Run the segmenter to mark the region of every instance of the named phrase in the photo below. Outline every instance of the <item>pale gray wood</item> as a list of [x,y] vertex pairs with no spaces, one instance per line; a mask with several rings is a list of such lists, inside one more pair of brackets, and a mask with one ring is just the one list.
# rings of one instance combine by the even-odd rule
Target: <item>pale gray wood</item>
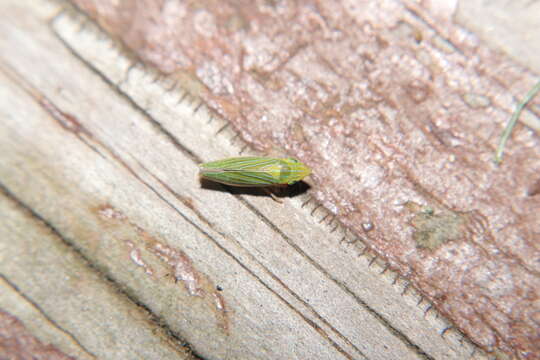
[[[155,322],[151,321],[148,313],[120,294],[115,288],[98,276],[81,257],[41,221],[28,211],[0,192],[0,295],[0,308],[16,317],[37,337],[45,344],[51,344],[67,354],[80,359],[187,359],[191,358],[185,349],[171,341]],[[0,93],[5,96],[6,85],[4,81]],[[16,89],[12,95],[18,95]]]
[[[21,290],[13,287],[4,277],[0,277],[0,309],[9,310],[10,314],[20,320],[27,329],[44,344],[51,344],[67,355],[83,360],[90,360],[97,358],[87,351],[80,345],[75,337],[61,328],[56,324],[30,299],[22,295]],[[0,233],[6,238],[16,242],[22,239],[14,237],[14,232],[7,233],[7,223],[18,223],[17,226],[26,225],[25,238],[40,242],[50,237],[50,234],[43,235],[36,231],[40,226],[34,221],[18,209],[4,195],[0,193],[0,209],[5,216],[0,219]],[[0,252],[0,258],[9,255],[14,255],[9,252],[12,248],[5,251]],[[21,270],[21,274],[27,274],[28,268]],[[0,250],[6,244],[2,242],[0,245]],[[37,237],[28,236],[30,232]],[[6,267],[4,263],[3,270]]]
[[456,21],[473,31],[493,48],[505,52],[522,65],[540,74],[540,1],[536,0],[460,0],[458,4],[455,15]]

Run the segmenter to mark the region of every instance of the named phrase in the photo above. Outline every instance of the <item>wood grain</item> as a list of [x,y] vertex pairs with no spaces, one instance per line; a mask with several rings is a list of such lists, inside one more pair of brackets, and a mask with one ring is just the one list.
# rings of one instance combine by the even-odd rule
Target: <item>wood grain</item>
[[[7,16],[0,21],[0,31],[10,35],[0,39],[0,212],[9,215],[0,217],[0,271],[7,294],[20,300],[0,296],[0,308],[23,320],[29,317],[15,310],[15,304],[35,304],[42,317],[52,320],[41,329],[27,325],[30,330],[68,354],[100,358],[133,358],[147,350],[146,358],[265,359],[299,358],[304,359],[463,359],[487,357],[435,310],[429,302],[354,235],[339,224],[334,216],[305,192],[278,205],[262,193],[230,193],[226,188],[201,186],[196,174],[199,162],[250,151],[234,131],[195,97],[178,87],[176,82],[141,64],[82,15],[60,2],[42,1],[4,1],[0,7]],[[58,327],[63,335],[46,336]]]

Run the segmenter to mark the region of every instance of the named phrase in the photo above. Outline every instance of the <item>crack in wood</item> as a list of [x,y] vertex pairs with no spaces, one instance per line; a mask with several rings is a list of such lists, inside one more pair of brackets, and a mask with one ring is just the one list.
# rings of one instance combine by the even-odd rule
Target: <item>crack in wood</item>
[[[201,360],[205,359],[197,355],[191,347],[191,345],[181,338],[166,325],[165,321],[153,312],[143,303],[129,293],[125,291],[122,285],[120,284],[105,271],[89,260],[84,254],[82,250],[75,246],[74,242],[66,237],[51,223],[44,218],[21,200],[7,188],[4,184],[0,182],[0,192],[2,193],[22,210],[26,212],[37,221],[41,223],[66,246],[77,255],[88,268],[95,273],[116,292],[124,297],[147,314],[150,322],[157,328],[161,329],[172,339],[176,346],[180,346],[182,352],[187,351],[194,359]],[[64,329],[47,315],[37,304],[23,293],[4,276],[0,273],[0,277],[3,279],[31,304],[42,313],[45,318],[58,328],[70,336],[76,344],[80,345],[82,349],[92,356],[96,357],[79,342],[74,335]]]
[[[49,323],[63,333],[75,344],[91,357],[95,359],[99,358],[89,350],[78,340],[76,336],[66,329],[53,319],[33,300],[26,294],[16,285],[7,278],[7,277],[0,273],[0,279],[6,283],[10,288],[20,296],[27,302],[46,319]],[[20,203],[18,199],[14,198],[11,193],[7,192],[7,190],[4,185],[0,183],[0,192],[2,193],[18,207],[25,212],[26,212],[32,217],[42,223],[48,228],[47,224],[40,219],[35,217],[34,213],[26,208]]]

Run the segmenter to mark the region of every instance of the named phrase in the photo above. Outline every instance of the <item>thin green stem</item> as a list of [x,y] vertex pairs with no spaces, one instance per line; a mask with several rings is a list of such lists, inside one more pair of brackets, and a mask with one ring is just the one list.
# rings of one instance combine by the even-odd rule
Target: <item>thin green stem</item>
[[501,136],[494,160],[496,164],[500,164],[502,160],[502,157],[506,143],[517,121],[523,110],[528,103],[540,90],[540,80],[527,94],[521,103],[519,103],[517,107],[510,120],[506,126]]

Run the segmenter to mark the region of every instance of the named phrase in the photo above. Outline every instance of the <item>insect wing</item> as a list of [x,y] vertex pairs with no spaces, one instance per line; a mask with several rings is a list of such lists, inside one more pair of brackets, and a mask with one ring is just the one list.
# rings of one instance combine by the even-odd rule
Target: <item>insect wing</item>
[[239,186],[266,186],[280,184],[279,178],[281,169],[281,164],[279,159],[266,158],[260,157],[240,157],[238,158],[230,158],[202,164],[200,166],[200,173],[202,177],[214,181],[230,185]]

